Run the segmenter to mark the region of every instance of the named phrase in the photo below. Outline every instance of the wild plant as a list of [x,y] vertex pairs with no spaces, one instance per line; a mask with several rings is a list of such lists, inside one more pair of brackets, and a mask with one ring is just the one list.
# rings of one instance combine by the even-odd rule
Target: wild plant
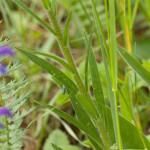
[[13,50],[9,45],[8,47],[9,42],[7,40],[3,41],[2,42],[2,38],[1,37],[0,44],[0,128],[1,126],[0,133],[0,149],[3,150],[21,150],[23,146],[23,139],[26,133],[26,129],[24,129],[21,127],[23,120],[23,118],[31,112],[31,110],[25,110],[23,107],[28,98],[29,94],[27,91],[26,93],[22,90],[27,86],[28,82],[23,78],[18,81],[14,79],[11,77],[13,73],[16,70],[20,67],[19,63],[15,63],[13,64],[10,62],[6,67],[6,64],[2,63],[9,56],[14,56],[14,54],[15,54]]
[[[36,103],[42,107],[47,108],[44,114],[38,118],[45,116],[52,111],[84,132],[90,144],[85,145],[96,150],[102,150],[117,149],[121,150],[126,149],[150,149],[150,143],[146,136],[142,132],[141,128],[139,126],[139,121],[136,120],[136,116],[138,116],[138,112],[133,111],[138,107],[133,105],[132,91],[131,79],[135,79],[140,78],[149,88],[150,82],[150,73],[135,57],[133,51],[133,47],[132,30],[136,12],[137,10],[137,6],[140,5],[141,9],[144,7],[139,1],[135,1],[133,12],[131,10],[130,1],[128,1],[128,5],[129,9],[128,13],[128,17],[126,16],[125,1],[113,0],[105,1],[105,8],[107,39],[105,35],[101,20],[94,0],[90,0],[90,8],[91,6],[93,15],[89,16],[83,1],[79,1],[82,7],[82,9],[88,19],[93,22],[93,27],[89,34],[85,29],[83,33],[86,47],[85,69],[85,74],[84,83],[78,71],[71,53],[71,47],[69,41],[69,26],[71,19],[71,11],[65,25],[65,29],[63,29],[57,16],[56,4],[56,0],[41,0],[50,20],[51,26],[38,17],[37,15],[19,0],[13,0],[17,5],[21,7],[38,21],[54,35],[65,58],[65,60],[57,56],[34,51],[28,51],[21,48],[15,48],[20,52],[29,58],[33,62],[50,74],[57,82],[62,89],[63,87],[63,94],[66,88],[67,97],[62,103],[55,107],[37,100]],[[102,80],[98,70],[99,63],[97,63],[92,47],[92,43],[93,39],[97,39],[101,52],[103,60],[103,64],[105,69],[106,82],[106,86],[108,94],[108,100],[109,104],[106,103],[104,92],[104,85],[102,84]],[[121,47],[117,42],[116,27],[116,14],[115,5],[117,2],[118,9],[122,12],[122,16],[119,18],[124,35],[125,44],[125,48]],[[127,65],[125,76],[125,81],[120,80],[118,76],[118,66],[117,62],[118,54],[124,59]],[[78,119],[56,108],[67,101],[69,97],[73,108]],[[48,57],[54,60],[65,68],[72,77],[68,76],[62,71],[47,61],[36,55],[40,55]],[[89,89],[90,85],[88,77],[89,73],[91,78],[94,95],[91,94]],[[61,145],[57,146],[53,144],[54,149],[59,150]],[[133,85],[136,86],[136,81]]]

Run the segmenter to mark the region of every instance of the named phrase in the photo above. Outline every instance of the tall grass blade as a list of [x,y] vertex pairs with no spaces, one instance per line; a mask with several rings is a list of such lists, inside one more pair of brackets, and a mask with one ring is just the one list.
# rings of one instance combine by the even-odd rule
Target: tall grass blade
[[117,45],[116,40],[116,30],[115,15],[115,4],[114,0],[109,0],[109,4],[110,20],[109,22],[110,26],[110,48],[109,46],[110,50],[110,58],[111,70],[112,74],[111,75],[112,81],[113,91],[117,91],[117,47],[116,43]]
[[66,23],[64,33],[64,43],[66,47],[68,45],[69,37],[69,32],[68,34],[69,30],[69,25],[71,20],[72,12],[71,13],[70,11],[69,16]]
[[[105,120],[106,116],[105,105],[104,96],[102,87],[99,74],[96,60],[94,54],[92,50],[91,43],[91,39],[89,41],[89,38],[88,40],[87,34],[83,34],[85,35],[86,46],[87,44],[86,48],[87,46],[89,50],[88,49],[89,53],[89,63],[91,75],[93,88],[96,101],[96,105],[99,113],[101,117],[104,122],[104,124],[106,124]],[[90,35],[90,39],[91,37]]]
[[123,48],[120,46],[118,46],[118,51],[119,53],[122,57],[127,63],[128,64],[132,67],[137,74],[150,86],[150,72],[143,67],[134,57]]
[[[103,33],[101,24],[97,11],[94,1],[95,0],[91,0],[94,15],[97,28],[98,37],[101,48],[102,54],[103,59],[106,73],[107,84],[109,96],[110,103],[111,107],[113,123],[113,127],[115,132],[115,138],[119,147],[121,147],[122,150],[121,140],[120,129],[118,114],[118,109],[116,100],[114,94],[112,90],[112,85],[110,76],[107,62],[105,52],[106,48],[105,44],[106,40],[104,37],[104,33]],[[112,134],[111,125],[109,124],[109,120],[108,123],[108,131],[111,136]]]
[[[88,39],[86,37],[87,37],[86,32],[84,31],[84,37],[85,37],[85,45],[86,45],[86,58],[85,58],[85,68],[84,71],[85,71],[85,87],[88,92],[88,89],[89,87],[88,86],[90,86],[88,85],[88,74],[90,73],[88,72],[88,67],[89,67],[88,62],[89,62],[89,48],[90,48],[90,42],[92,41],[90,40],[90,42],[88,43]],[[91,39],[91,38],[90,39]]]
[[133,14],[131,24],[131,29],[132,29],[135,19],[135,18],[137,11],[139,3],[140,0],[136,0],[135,3],[133,11]]

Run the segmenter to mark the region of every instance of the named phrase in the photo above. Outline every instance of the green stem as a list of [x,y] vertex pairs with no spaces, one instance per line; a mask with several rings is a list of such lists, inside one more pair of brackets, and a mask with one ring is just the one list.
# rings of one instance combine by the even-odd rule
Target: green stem
[[110,150],[110,145],[111,147],[110,140],[109,139],[106,131],[103,123],[101,119],[98,119],[97,122],[98,128],[101,133],[101,134],[103,140],[103,142],[105,146],[105,150]]
[[5,117],[6,126],[7,132],[7,144],[10,145],[9,136],[9,130],[8,123],[9,125],[7,117]]
[[[8,127],[9,123],[7,117],[5,117],[6,126],[7,132],[7,144],[9,145],[10,144],[9,137],[9,125]],[[4,106],[4,103],[2,98],[2,94],[0,92],[0,101],[2,106]]]
[[[91,99],[88,93],[85,88],[83,83],[76,68],[73,58],[71,54],[69,45],[67,46],[65,46],[64,41],[63,32],[61,28],[53,11],[52,10],[48,10],[48,13],[51,23],[56,34],[56,37],[60,47],[63,52],[68,63],[72,68],[74,72],[74,78],[79,88],[82,93],[83,94]],[[109,150],[110,148],[110,144],[109,139],[107,135],[107,133],[103,124],[103,120],[102,122],[99,118],[97,121],[97,123],[98,127],[100,132],[101,132],[102,137],[106,150]]]
[[89,97],[89,95],[85,88],[83,83],[78,72],[76,67],[72,56],[70,50],[69,44],[66,46],[65,47],[64,41],[63,30],[62,32],[61,26],[60,26],[56,17],[52,9],[49,9],[48,11],[47,9],[49,17],[54,30],[56,34],[56,37],[60,47],[63,52],[66,59],[71,68],[73,69],[74,73],[73,75],[76,82],[80,90],[84,95]]

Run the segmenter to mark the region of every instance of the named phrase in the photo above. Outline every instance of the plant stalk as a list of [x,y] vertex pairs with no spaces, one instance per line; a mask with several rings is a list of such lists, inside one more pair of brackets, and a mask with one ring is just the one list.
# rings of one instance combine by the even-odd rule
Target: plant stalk
[[72,56],[70,50],[69,44],[66,46],[65,47],[64,40],[63,32],[60,25],[59,24],[55,14],[54,13],[52,9],[48,9],[50,10],[47,10],[48,14],[49,17],[53,28],[56,34],[56,37],[60,47],[63,52],[64,55],[68,63],[72,68],[74,72],[74,74],[73,75],[76,82],[80,91],[82,91],[80,92],[86,96],[90,97],[87,91],[86,90],[84,85],[78,72],[76,67]]
[[103,123],[101,119],[98,119],[97,122],[98,128],[101,134],[103,141],[103,142],[105,146],[105,150],[110,150],[111,144],[110,145],[110,140],[109,139],[106,131]]

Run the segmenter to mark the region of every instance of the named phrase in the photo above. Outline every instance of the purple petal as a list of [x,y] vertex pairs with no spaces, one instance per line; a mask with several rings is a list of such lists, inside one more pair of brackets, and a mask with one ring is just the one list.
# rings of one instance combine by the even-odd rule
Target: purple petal
[[3,56],[14,56],[14,53],[11,47],[7,45],[3,45],[5,46],[0,46],[0,57]]
[[0,122],[0,129],[3,129],[4,127]]
[[5,116],[12,117],[13,116],[10,110],[6,108],[2,107],[0,109],[0,116]]
[[0,70],[1,74],[6,75],[7,71],[6,69],[6,65],[4,64],[0,64]]

